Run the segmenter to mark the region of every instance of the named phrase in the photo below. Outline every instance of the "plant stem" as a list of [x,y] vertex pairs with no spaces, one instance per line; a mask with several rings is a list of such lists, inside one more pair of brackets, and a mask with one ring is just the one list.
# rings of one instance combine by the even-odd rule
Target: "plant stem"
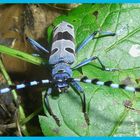
[[33,118],[37,115],[39,115],[37,114],[43,110],[43,107],[41,107],[39,108],[32,113],[30,115],[20,122],[21,125],[23,125],[27,123]]
[[7,47],[3,45],[0,45],[0,52],[14,57],[18,58],[27,62],[29,62],[36,65],[40,65],[48,62],[46,62],[46,61],[39,57],[36,57],[24,52],[14,49]]
[[[12,85],[12,82],[7,72],[6,71],[6,70],[0,58],[0,69],[4,77],[8,84],[8,85]],[[17,109],[19,109],[20,121],[25,119],[25,115],[23,107],[20,105],[19,104],[19,108]],[[15,90],[13,90],[12,93],[15,103],[17,102],[18,98],[18,96]],[[21,129],[25,131],[23,133],[27,135],[28,135],[28,132],[26,126],[24,126],[26,125],[22,126],[23,128]]]

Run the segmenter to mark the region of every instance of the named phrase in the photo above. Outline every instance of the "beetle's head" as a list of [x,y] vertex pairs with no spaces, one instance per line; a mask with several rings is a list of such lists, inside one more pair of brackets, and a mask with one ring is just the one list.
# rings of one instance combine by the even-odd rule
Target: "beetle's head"
[[72,70],[71,70],[70,66],[64,63],[60,63],[56,64],[52,71],[53,80],[55,81],[55,85],[59,92],[66,92],[69,86],[68,81],[67,83],[67,79],[71,78],[72,74]]

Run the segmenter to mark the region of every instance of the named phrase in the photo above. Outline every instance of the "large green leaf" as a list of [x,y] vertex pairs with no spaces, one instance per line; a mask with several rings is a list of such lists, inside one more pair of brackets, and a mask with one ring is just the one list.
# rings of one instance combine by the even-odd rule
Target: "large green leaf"
[[[89,65],[83,67],[82,69],[83,75],[87,75],[88,77],[93,78],[97,77],[104,81],[107,80],[111,80],[117,83],[120,83],[132,85],[136,85],[135,79],[139,79],[140,75],[139,69],[140,63],[139,59],[140,57],[139,49],[140,47],[140,5],[125,4],[119,5],[121,4],[97,4],[93,5],[89,4],[84,4],[69,12],[67,15],[58,17],[53,24],[56,25],[62,21],[67,21],[74,25],[75,29],[76,39],[77,46],[89,35],[96,30],[100,29],[104,31],[111,31],[116,33],[116,36],[112,37],[99,38],[99,39],[91,41],[83,50],[81,50],[77,56],[77,63],[81,62],[83,59],[88,58],[92,56],[98,56],[106,67],[113,67],[120,68],[120,71],[112,72],[108,72],[102,71],[94,66],[100,66],[97,62],[93,62]],[[48,113],[44,106],[44,110],[48,117],[44,116],[39,116],[41,127],[44,135],[77,136],[82,136],[89,135],[87,136],[98,135],[102,136],[117,135],[129,135],[133,136],[135,135],[140,136],[140,120],[138,112],[127,109],[124,106],[124,101],[129,100],[133,103],[134,108],[140,109],[140,105],[139,96],[125,91],[120,89],[112,89],[108,87],[104,87],[94,86],[90,84],[81,84],[86,93],[88,109],[88,113],[90,120],[90,125],[88,126],[85,121],[80,100],[78,94],[77,96],[71,88],[67,94],[63,94],[57,99],[53,99],[50,95],[50,102],[53,112],[57,115],[61,122],[61,126],[58,127],[52,117]],[[74,77],[82,76],[78,71],[74,71]],[[50,27],[48,31],[49,33],[49,37],[51,37],[52,27]]]

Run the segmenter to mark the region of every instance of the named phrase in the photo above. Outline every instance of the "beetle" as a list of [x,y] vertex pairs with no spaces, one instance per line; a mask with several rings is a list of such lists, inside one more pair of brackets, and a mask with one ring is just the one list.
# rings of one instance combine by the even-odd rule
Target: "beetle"
[[26,38],[27,42],[31,44],[31,45],[38,53],[38,55],[43,56],[42,54],[50,54],[48,62],[51,68],[51,79],[46,79],[39,81],[33,81],[16,85],[10,85],[9,87],[2,89],[0,89],[0,94],[3,94],[9,92],[9,91],[14,89],[19,90],[25,88],[29,86],[36,86],[40,84],[44,84],[43,85],[47,84],[50,86],[46,92],[44,99],[45,104],[48,111],[51,116],[55,119],[56,123],[60,126],[60,121],[57,117],[53,112],[49,103],[48,96],[53,95],[51,94],[55,91],[53,90],[57,91],[57,95],[67,91],[70,85],[73,89],[74,89],[81,98],[80,97],[82,104],[82,112],[84,113],[85,119],[88,125],[89,125],[89,119],[87,114],[86,105],[86,99],[85,94],[83,89],[79,84],[79,82],[89,83],[101,86],[107,86],[113,88],[120,88],[128,91],[135,92],[140,92],[140,88],[130,87],[126,85],[120,84],[116,84],[111,81],[107,81],[103,82],[96,78],[94,79],[89,79],[85,76],[81,78],[73,78],[72,75],[72,71],[76,69],[78,69],[88,64],[93,61],[97,60],[101,66],[100,69],[106,71],[110,71],[110,72],[118,70],[120,69],[115,68],[106,68],[99,58],[96,56],[94,56],[83,61],[79,63],[79,64],[72,68],[72,64],[75,62],[76,58],[76,54],[80,52],[80,50],[84,48],[91,40],[102,37],[110,36],[114,36],[115,34],[116,33],[109,32],[95,31],[83,41],[79,47],[75,47],[75,41],[74,26],[68,22],[62,21],[61,23],[56,26],[53,30],[53,36],[52,43],[51,52],[50,52],[33,39],[28,37]]

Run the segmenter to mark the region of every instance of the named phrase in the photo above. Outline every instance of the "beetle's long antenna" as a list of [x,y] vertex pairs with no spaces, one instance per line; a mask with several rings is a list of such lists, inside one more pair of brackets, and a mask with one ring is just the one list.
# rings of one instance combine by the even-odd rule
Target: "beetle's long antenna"
[[0,94],[2,94],[10,92],[10,91],[16,89],[14,90],[19,90],[23,89],[27,87],[38,86],[39,85],[43,85],[51,83],[51,81],[47,79],[43,80],[40,80],[36,81],[26,82],[21,84],[13,85],[9,85],[8,87],[1,89],[0,90]]
[[96,85],[103,86],[107,86],[113,88],[118,88],[123,89],[127,91],[134,92],[140,92],[140,88],[138,87],[133,87],[123,84],[117,84],[112,82],[114,81],[104,81],[106,82],[101,81],[98,79],[97,78],[93,79],[88,79],[88,77],[84,76],[86,77],[80,78],[69,78],[68,81],[69,82],[73,81],[86,83],[90,83]]

